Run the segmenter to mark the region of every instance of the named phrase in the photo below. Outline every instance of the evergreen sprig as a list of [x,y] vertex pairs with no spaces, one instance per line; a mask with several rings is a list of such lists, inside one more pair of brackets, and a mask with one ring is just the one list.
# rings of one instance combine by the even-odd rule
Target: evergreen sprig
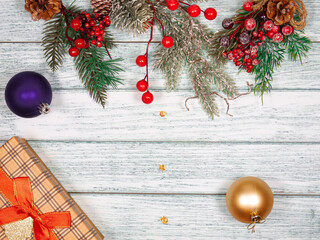
[[[77,71],[80,78],[84,85],[88,90],[91,97],[98,103],[105,107],[107,96],[107,90],[109,86],[115,88],[121,81],[117,74],[123,69],[119,65],[121,59],[109,60],[105,60],[108,56],[106,50],[103,48],[100,49],[91,45],[88,49],[81,49],[80,53],[74,60]],[[42,44],[47,62],[51,69],[55,71],[62,66],[64,58],[68,49],[70,48],[70,44],[65,35],[66,29],[65,17],[61,14],[57,14],[54,18],[46,23],[43,32],[44,35]],[[114,41],[109,31],[105,31],[104,39],[103,40],[108,49],[112,49],[115,45]],[[70,27],[68,31],[68,36],[73,39],[82,38],[81,33],[73,30]],[[73,6],[68,9],[74,13],[79,12],[79,8]],[[67,13],[68,22],[70,22],[73,18],[72,14]]]
[[[289,56],[289,59],[292,61],[297,61],[298,58],[299,60],[302,65],[302,58],[307,56],[308,51],[311,49],[310,44],[311,44],[311,40],[307,37],[302,35],[297,32],[294,32],[293,34],[287,37],[285,43],[284,41],[284,46],[287,48]],[[302,32],[301,32],[302,34],[304,33]]]
[[[237,94],[237,89],[233,80],[224,71],[222,67],[217,65],[213,62],[208,61],[209,67],[209,72],[202,77],[196,78],[199,74],[205,71],[206,66],[203,62],[194,64],[188,63],[188,58],[193,51],[197,49],[198,42],[200,46],[200,50],[192,56],[192,60],[203,58],[205,59],[208,55],[209,43],[202,36],[201,29],[206,38],[211,38],[213,35],[209,28],[201,24],[195,19],[191,20],[198,26],[192,28],[192,36],[190,36],[190,22],[188,16],[180,10],[174,11],[169,11],[166,6],[165,1],[159,1],[153,0],[152,3],[155,8],[155,17],[161,21],[165,30],[165,35],[172,37],[175,42],[174,46],[168,49],[159,45],[153,57],[154,61],[154,68],[162,71],[166,78],[166,86],[168,91],[177,90],[179,81],[184,68],[186,68],[193,87],[198,98],[203,108],[211,118],[219,114],[213,91],[221,91],[229,96],[233,96]],[[152,17],[152,10],[148,1],[142,0],[117,0],[113,6],[111,12],[113,23],[119,28],[138,34],[147,31],[146,24]],[[183,11],[187,11],[185,7]]]
[[117,84],[121,83],[121,79],[118,77],[118,73],[123,70],[118,65],[121,59],[110,60],[106,61],[104,60],[105,56],[105,50],[94,47],[89,48],[84,50],[75,58],[74,62],[80,78],[82,81],[86,89],[88,89],[90,95],[96,102],[101,104],[104,108],[106,103],[108,86],[117,87]]
[[272,42],[271,40],[266,40],[265,44],[260,47],[258,51],[258,56],[259,64],[253,68],[252,74],[255,74],[255,82],[254,91],[262,96],[266,92],[270,92],[272,89],[272,85],[271,83],[273,79],[273,73],[275,68],[280,66],[284,59],[285,49],[281,44]]

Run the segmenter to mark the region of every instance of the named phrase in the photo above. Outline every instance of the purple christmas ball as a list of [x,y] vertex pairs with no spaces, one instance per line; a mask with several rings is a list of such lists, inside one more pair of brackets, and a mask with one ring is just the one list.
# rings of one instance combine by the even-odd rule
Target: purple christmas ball
[[5,92],[5,98],[7,105],[12,112],[21,117],[27,118],[31,118],[36,117],[42,114],[42,113],[46,114],[50,112],[50,106],[52,99],[52,90],[50,85],[46,78],[39,74],[35,72],[29,71],[25,71],[17,74],[11,78],[6,87]]

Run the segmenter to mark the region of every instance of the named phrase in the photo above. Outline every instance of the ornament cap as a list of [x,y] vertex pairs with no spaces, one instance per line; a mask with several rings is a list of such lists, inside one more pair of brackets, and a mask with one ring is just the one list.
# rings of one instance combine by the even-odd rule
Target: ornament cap
[[50,105],[46,103],[41,103],[38,108],[39,112],[42,114],[49,114],[51,110]]

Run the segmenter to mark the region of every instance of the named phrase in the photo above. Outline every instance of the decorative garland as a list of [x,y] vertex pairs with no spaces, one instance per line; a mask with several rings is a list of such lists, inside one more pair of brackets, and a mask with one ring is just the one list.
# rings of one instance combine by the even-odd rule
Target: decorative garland
[[[117,74],[122,70],[119,66],[120,59],[112,60],[108,50],[114,46],[113,39],[106,29],[112,23],[116,28],[136,34],[146,33],[150,29],[150,38],[147,45],[146,53],[136,57],[136,64],[141,67],[146,67],[146,76],[137,82],[137,89],[143,93],[142,101],[149,105],[153,100],[153,96],[149,89],[151,83],[149,77],[149,47],[153,37],[154,27],[158,25],[163,36],[161,43],[153,56],[155,60],[153,67],[162,71],[167,80],[166,86],[168,91],[176,90],[182,72],[185,66],[189,76],[192,80],[195,96],[186,99],[186,108],[189,99],[198,98],[204,109],[211,119],[219,115],[215,97],[223,98],[227,105],[227,114],[229,114],[229,101],[250,93],[252,88],[262,96],[265,92],[269,92],[272,88],[271,82],[274,69],[279,66],[284,59],[284,52],[288,52],[290,60],[295,61],[307,55],[311,41],[303,35],[302,31],[306,24],[307,13],[302,0],[258,0],[246,1],[243,6],[234,17],[225,19],[222,24],[225,29],[213,34],[206,25],[200,23],[196,18],[203,12],[206,19],[214,20],[218,14],[214,8],[209,8],[204,11],[197,5],[175,0],[90,0],[94,14],[82,11],[73,6],[68,9],[58,0],[26,0],[26,10],[30,12],[34,20],[50,20],[45,25],[43,43],[45,55],[48,63],[53,71],[57,70],[62,64],[67,50],[74,59],[75,65],[81,79],[91,95],[96,101],[104,106],[108,86],[116,87],[120,80]],[[224,72],[224,65],[231,59],[239,69],[255,75],[255,86],[248,84],[249,89],[247,93],[239,94],[234,81],[229,75]],[[107,56],[111,60],[103,60]]]

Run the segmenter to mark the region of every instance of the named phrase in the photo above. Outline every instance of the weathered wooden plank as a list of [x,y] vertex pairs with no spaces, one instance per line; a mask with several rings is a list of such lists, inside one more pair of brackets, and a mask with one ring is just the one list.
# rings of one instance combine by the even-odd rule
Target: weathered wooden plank
[[[54,91],[52,111],[49,115],[33,119],[23,119],[16,116],[5,106],[4,96],[0,94],[0,117],[2,138],[7,139],[16,134],[31,140],[60,140],[113,141],[239,141],[314,142],[319,142],[320,138],[320,100],[318,91],[275,92],[264,97],[264,106],[258,97],[253,95],[243,97],[232,103],[230,113],[234,114],[233,118],[224,114],[226,107],[223,100],[218,100],[221,110],[221,117],[211,121],[202,110],[197,100],[189,101],[190,112],[186,111],[184,104],[185,99],[194,93],[185,91],[177,93],[154,92],[155,102],[149,105],[145,105],[140,101],[141,94],[136,91],[118,92],[110,92],[106,109],[93,102],[85,90],[69,91]],[[167,117],[163,118],[159,117],[159,111],[167,111]]]
[[[102,232],[106,239],[176,239],[174,240],[195,239],[204,240],[213,239],[318,239],[320,235],[320,227],[319,223],[320,205],[319,197],[275,197],[274,207],[273,210],[265,223],[256,227],[256,232],[253,236],[246,228],[246,225],[237,221],[231,217],[227,211],[225,204],[225,196],[172,196],[128,195],[72,195],[75,199],[85,211]],[[160,221],[161,216],[166,216],[170,222],[164,226]]]
[[[319,144],[248,144],[200,143],[169,143],[121,142],[50,142],[29,141],[31,145],[53,173],[61,182],[68,192],[110,192],[115,193],[119,192],[134,193],[172,193],[225,194],[232,181],[243,176],[257,176],[267,181],[275,194],[320,194],[319,175],[320,164],[318,160],[320,153]],[[159,164],[165,164],[167,171],[163,172],[159,170]]]
[[[0,65],[0,88],[4,88],[7,82],[12,76],[21,71],[30,70],[38,71],[46,76],[50,81],[53,88],[62,88],[67,89],[82,88],[82,84],[77,75],[71,57],[67,57],[64,65],[57,73],[52,73],[45,61],[40,44],[31,43],[25,44],[2,43],[0,46],[0,62],[5,63]],[[313,48],[308,59],[304,59],[303,66],[298,63],[293,63],[289,61],[284,62],[281,68],[276,69],[274,76],[274,80],[273,85],[274,89],[320,89],[320,82],[317,75],[320,62],[319,56],[320,54],[320,44],[313,44]],[[121,74],[124,85],[119,85],[119,89],[135,89],[136,82],[144,77],[145,73],[145,68],[140,68],[134,63],[137,56],[142,54],[145,49],[145,44],[127,43],[125,44],[119,44],[118,48],[111,51],[113,56],[119,58],[123,58],[122,66],[124,66],[126,71]],[[244,72],[238,74],[235,66],[230,63],[227,67],[227,71],[235,80],[240,89],[247,89],[246,81],[254,82],[254,78],[250,75]],[[151,70],[150,73],[150,86],[152,89],[165,90],[165,79],[160,71]],[[190,90],[193,88],[191,82],[186,73],[182,75],[179,90]],[[154,44],[151,49],[153,53],[158,44]]]
[[[0,23],[0,33],[1,31],[0,41],[40,41],[42,37],[41,33],[42,29],[43,21],[35,22],[32,21],[29,13],[24,10],[24,1],[18,0],[11,0],[6,3],[0,13],[0,19],[3,19]],[[238,1],[238,4],[233,0],[215,1],[211,0],[206,3],[199,4],[205,9],[207,6],[215,7],[218,12],[218,16],[216,20],[212,21],[208,21],[201,15],[201,21],[209,26],[214,32],[221,28],[221,23],[224,18],[232,16],[236,10],[241,7],[242,1]],[[306,34],[310,36],[314,40],[320,40],[319,19],[316,17],[320,10],[320,5],[319,1],[309,1],[306,5],[308,12],[308,24],[306,28]],[[117,41],[136,41],[147,40],[149,36],[147,35],[136,37],[129,35],[125,32],[121,32],[111,27],[111,30],[114,36]],[[89,9],[89,1],[85,0],[76,1],[76,5]],[[161,38],[158,29],[155,33],[155,40],[160,40]],[[65,6],[73,0],[64,0]],[[170,13],[169,9],[167,13]]]

